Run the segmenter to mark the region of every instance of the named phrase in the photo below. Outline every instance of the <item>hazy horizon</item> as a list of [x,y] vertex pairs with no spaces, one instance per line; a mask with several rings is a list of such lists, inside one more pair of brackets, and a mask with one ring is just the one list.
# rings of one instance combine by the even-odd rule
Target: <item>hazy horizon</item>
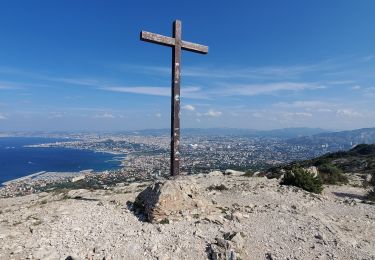
[[[197,127],[195,128],[191,127],[181,128],[183,132],[183,130],[205,130],[216,129],[225,130],[258,131],[262,132],[282,130],[321,130],[321,132],[332,132],[351,131],[363,129],[371,129],[375,128],[375,126],[372,127],[359,128],[347,129],[328,129],[316,127],[290,127],[280,128],[264,129],[248,128],[214,127]],[[57,129],[47,130],[42,130],[38,129],[32,130],[20,130],[0,131],[0,133],[13,133],[11,132],[18,133],[16,132],[35,133],[41,132],[50,133],[62,132],[71,133],[81,133],[85,132],[94,133],[111,133],[124,132],[159,131],[170,131],[170,128],[143,128],[139,129],[132,129],[96,130],[88,129],[66,130]]]

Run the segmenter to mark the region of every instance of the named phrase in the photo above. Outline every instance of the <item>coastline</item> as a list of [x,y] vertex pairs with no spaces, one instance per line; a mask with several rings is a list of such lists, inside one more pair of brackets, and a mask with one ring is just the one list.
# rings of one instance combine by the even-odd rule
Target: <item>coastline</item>
[[83,174],[87,174],[95,172],[91,169],[85,169],[87,170],[83,170],[76,172],[67,172],[47,171],[42,171],[14,179],[1,183],[1,186],[6,186],[14,184],[21,182],[24,182],[38,180],[44,179],[42,180],[53,179],[58,179],[72,177]]
[[64,146],[63,144],[67,144],[65,142],[61,142],[59,143],[49,143],[41,144],[29,145],[25,145],[22,147],[29,148],[60,148],[78,150],[82,150],[91,151],[97,153],[105,153],[115,155],[127,155],[127,153],[122,151],[103,150],[95,149],[90,149],[79,147]]
[[[119,170],[124,167],[124,162],[128,155],[123,151],[114,151],[110,149],[102,149],[98,147],[98,149],[87,149],[87,147],[70,146],[71,141],[67,142],[64,141],[52,142],[50,140],[41,138],[40,143],[36,143],[33,139],[34,144],[28,144],[27,137],[21,137],[27,140],[23,143],[18,143],[14,144],[10,143],[9,145],[25,148],[49,148],[56,149],[60,148],[67,151],[65,157],[69,157],[69,150],[81,151],[85,151],[98,154],[103,154],[103,159],[101,160],[94,159],[97,157],[102,157],[101,155],[88,157],[89,162],[93,159],[93,163],[86,163],[82,164],[82,167],[73,167],[62,169],[58,167],[43,167],[42,161],[38,162],[41,167],[34,168],[30,168],[28,172],[26,171],[22,173],[25,175],[19,174],[13,174],[5,174],[5,171],[10,172],[4,169],[4,176],[0,182],[0,187],[4,187],[10,185],[25,183],[29,183],[42,180],[51,181],[55,180],[56,181],[70,177],[75,177],[82,174],[97,172],[98,173],[102,173],[108,171]],[[3,148],[7,149],[8,144],[6,142]],[[44,152],[44,156],[48,156],[48,151]],[[19,157],[13,152],[13,158]],[[50,159],[46,157],[45,159],[47,163]],[[6,154],[5,155],[9,153],[4,150],[2,151]],[[29,163],[34,162],[31,158]],[[99,165],[99,161],[104,163]],[[5,138],[10,138],[6,136]]]
[[42,171],[38,172],[28,175],[14,179],[1,183],[2,186],[5,186],[15,182],[24,181],[24,180],[31,179],[44,173],[46,173],[46,171]]

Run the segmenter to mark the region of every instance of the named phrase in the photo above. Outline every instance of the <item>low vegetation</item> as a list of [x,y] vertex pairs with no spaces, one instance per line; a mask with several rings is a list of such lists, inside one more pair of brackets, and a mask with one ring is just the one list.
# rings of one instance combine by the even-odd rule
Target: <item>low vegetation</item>
[[159,222],[161,223],[159,224],[169,224],[170,223],[169,219],[165,218]]
[[207,190],[211,190],[210,191],[214,190],[221,191],[228,190],[228,189],[225,185],[221,184],[222,185],[212,185],[207,188]]
[[291,170],[288,170],[285,174],[281,183],[283,185],[290,185],[294,186],[299,187],[307,191],[320,194],[323,190],[323,183],[319,175],[315,177],[310,173],[304,169],[300,167],[295,167]]
[[286,173],[296,167],[307,168],[313,166],[317,167],[323,184],[333,185],[338,184],[347,184],[349,174],[356,173],[365,176],[375,172],[375,144],[361,144],[356,146],[348,151],[340,151],[323,155],[312,159],[292,162],[286,165],[276,166],[268,169],[265,174],[269,178],[281,178],[286,170]]
[[347,184],[348,180],[347,176],[344,175],[342,170],[336,166],[330,163],[326,163],[319,166],[318,167],[320,177],[321,177],[324,184],[328,184],[332,185],[339,184]]

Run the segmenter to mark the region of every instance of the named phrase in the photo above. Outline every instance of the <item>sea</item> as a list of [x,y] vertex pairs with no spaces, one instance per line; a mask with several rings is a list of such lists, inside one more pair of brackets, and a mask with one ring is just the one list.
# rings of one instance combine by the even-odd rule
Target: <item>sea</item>
[[114,155],[114,154],[67,148],[52,148],[24,147],[27,145],[31,145],[62,141],[67,141],[67,139],[59,139],[32,137],[0,137],[0,184],[7,181],[42,171],[61,172],[76,172],[91,169],[95,171],[113,170],[121,168],[121,159],[125,155]]

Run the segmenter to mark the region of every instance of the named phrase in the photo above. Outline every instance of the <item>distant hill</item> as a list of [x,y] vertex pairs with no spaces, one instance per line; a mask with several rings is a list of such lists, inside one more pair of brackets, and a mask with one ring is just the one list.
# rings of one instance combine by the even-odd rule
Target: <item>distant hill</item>
[[259,134],[264,137],[270,137],[289,138],[295,138],[307,136],[310,136],[323,133],[327,133],[331,132],[331,131],[319,128],[312,128],[303,127],[299,128],[287,128],[271,130],[264,131],[260,131]]
[[347,151],[340,151],[332,153],[328,153],[322,156],[317,157],[312,159],[294,162],[286,165],[269,168],[268,172],[272,175],[277,176],[278,173],[280,173],[281,169],[287,170],[291,169],[296,165],[304,167],[316,166],[318,168],[323,165],[332,165],[338,168],[343,172],[348,173],[358,173],[364,175],[370,174],[375,172],[375,144],[360,144],[351,149]]
[[[234,128],[182,128],[181,131],[182,135],[188,135],[192,136],[196,135],[203,136],[240,136],[255,137],[280,138],[285,139],[296,138],[304,136],[308,136],[315,135],[321,133],[326,133],[330,131],[319,128],[288,128],[269,130],[244,129]],[[130,133],[138,133],[144,135],[170,135],[170,129],[146,129],[132,132]]]
[[295,145],[299,145],[310,146],[312,149],[326,147],[327,151],[331,151],[346,150],[351,148],[359,144],[375,144],[375,128],[365,128],[361,129],[347,131],[336,132],[324,133],[320,133],[315,135],[302,137],[294,138],[287,140],[287,143]]
[[[181,135],[196,136],[236,136],[275,138],[288,139],[314,135],[321,133],[327,133],[331,131],[318,128],[312,128],[303,127],[299,128],[288,128],[269,130],[246,129],[234,128],[181,128]],[[35,136],[39,137],[44,136],[57,136],[57,137],[81,134],[119,134],[132,135],[136,134],[150,136],[170,136],[170,128],[162,128],[160,129],[152,129],[130,130],[102,132],[87,131],[81,132],[77,131],[71,132],[57,131],[45,132],[41,131],[29,132],[8,132],[0,133],[0,135],[7,136]]]

